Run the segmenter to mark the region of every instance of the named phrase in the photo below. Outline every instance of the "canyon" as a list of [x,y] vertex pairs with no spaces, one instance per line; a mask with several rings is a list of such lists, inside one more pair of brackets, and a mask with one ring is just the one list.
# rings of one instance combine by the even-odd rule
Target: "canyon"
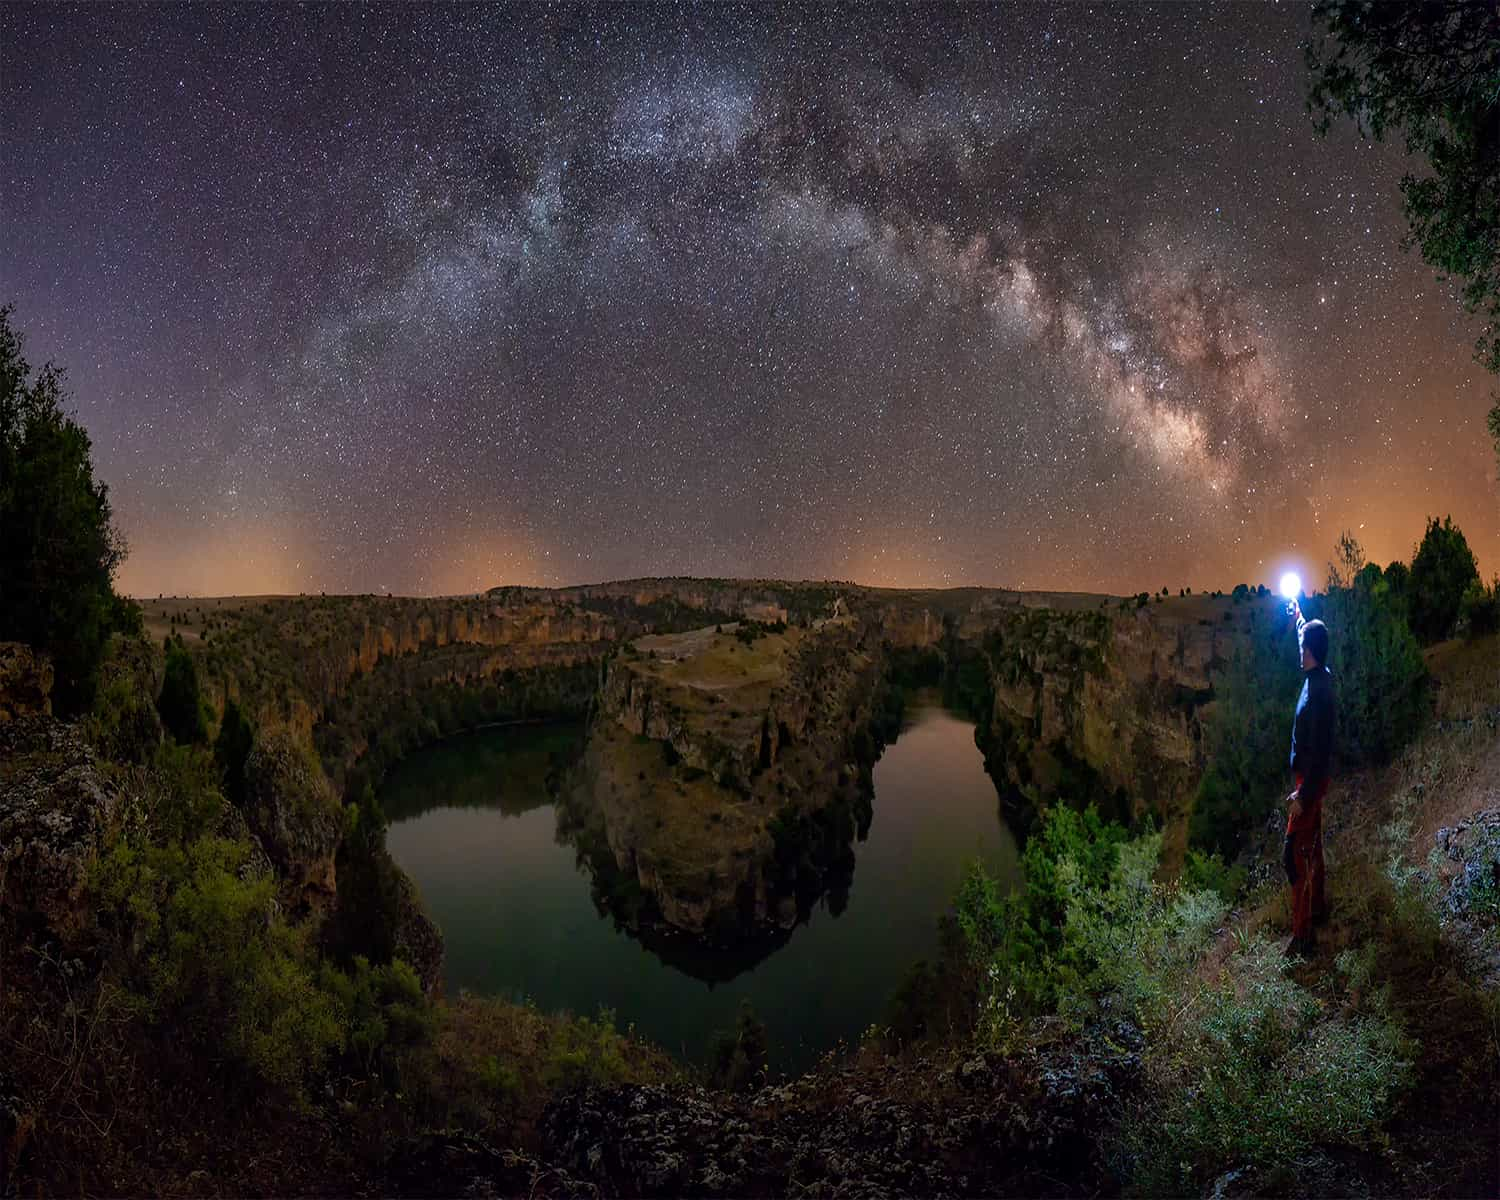
[[1245,637],[1251,605],[1224,596],[1120,597],[975,588],[891,590],[834,582],[643,579],[559,589],[501,587],[469,598],[295,597],[146,602],[147,627],[186,633],[214,705],[233,697],[261,723],[292,728],[313,742],[333,787],[350,792],[416,747],[479,725],[563,717],[586,719],[589,733],[582,760],[558,785],[564,830],[590,865],[600,904],[643,935],[675,934],[726,941],[776,938],[852,868],[852,845],[868,815],[869,767],[894,729],[881,729],[888,694],[913,673],[960,688],[1008,820],[1022,832],[1048,804],[1094,804],[1126,820],[1150,815],[1166,828],[1168,855],[1180,855],[1202,760],[1202,725],[1212,710],[1214,680]]

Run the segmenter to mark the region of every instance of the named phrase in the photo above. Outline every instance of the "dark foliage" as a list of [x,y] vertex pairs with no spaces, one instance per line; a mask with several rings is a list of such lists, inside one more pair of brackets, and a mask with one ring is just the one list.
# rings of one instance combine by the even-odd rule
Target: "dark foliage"
[[163,686],[156,702],[166,731],[180,744],[196,744],[207,742],[208,732],[195,665],[192,657],[179,637],[167,641]]
[[[1362,133],[1380,140],[1388,132],[1399,132],[1416,168],[1402,177],[1401,188],[1408,225],[1407,246],[1415,245],[1442,277],[1456,279],[1464,308],[1482,319],[1475,356],[1490,372],[1500,372],[1500,20],[1492,3],[1395,4],[1368,0],[1320,0],[1313,7],[1314,36],[1305,47],[1311,78],[1308,106],[1323,132],[1340,116],[1352,117]],[[1500,455],[1500,404],[1489,412],[1488,426]]]
[[[1251,614],[1246,645],[1237,652],[1216,686],[1214,714],[1204,729],[1207,766],[1194,802],[1189,834],[1193,845],[1232,857],[1248,833],[1263,823],[1291,786],[1287,760],[1291,720],[1302,678],[1295,625],[1279,600],[1267,603],[1250,593]],[[1425,671],[1420,652],[1383,573],[1367,569],[1359,545],[1346,534],[1340,540],[1325,595],[1308,599],[1303,614],[1323,619],[1330,630],[1329,667],[1333,674],[1338,711],[1335,751],[1337,768],[1386,762],[1410,740],[1426,713]]]
[[238,806],[243,806],[245,791],[244,769],[253,741],[253,729],[234,699],[230,698],[226,702],[214,751],[216,761],[221,773],[226,798]]
[[751,1091],[764,1082],[767,1074],[768,1052],[768,1034],[765,1026],[755,1014],[748,1000],[743,1000],[734,1027],[717,1035],[712,1052],[711,1081],[717,1086],[732,1091]]
[[126,550],[112,523],[107,486],[93,478],[90,440],[81,425],[64,413],[63,371],[49,362],[34,374],[23,355],[23,337],[11,324],[12,306],[0,307],[0,638],[23,641],[48,653],[55,667],[54,706],[62,716],[85,710],[94,696],[107,637],[116,628],[139,628],[139,610],[114,594],[111,579]]
[[1347,532],[1339,540],[1336,560],[1331,566],[1321,614],[1332,634],[1329,666],[1333,673],[1338,701],[1337,762],[1350,767],[1386,763],[1411,739],[1426,713],[1426,673],[1417,643],[1399,609],[1391,604],[1382,571],[1365,565],[1361,548]]
[[1414,633],[1425,645],[1451,636],[1457,623],[1463,598],[1470,585],[1479,581],[1477,562],[1463,534],[1448,516],[1441,523],[1435,518],[1429,519],[1425,534],[1412,561],[1408,586],[1410,622]]

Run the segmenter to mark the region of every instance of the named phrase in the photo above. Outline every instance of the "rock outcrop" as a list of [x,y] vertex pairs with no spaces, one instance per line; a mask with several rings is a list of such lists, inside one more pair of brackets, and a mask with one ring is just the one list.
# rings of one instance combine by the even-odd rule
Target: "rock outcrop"
[[1097,1139],[1099,1114],[1114,1109],[1140,1081],[1139,1033],[1125,1027],[1091,1032],[1074,1045],[1009,1060],[982,1056],[955,1064],[888,1061],[876,1067],[824,1071],[740,1100],[702,1089],[627,1086],[574,1093],[555,1102],[543,1117],[544,1158],[575,1181],[596,1185],[604,1195],[637,1196],[919,1196],[1097,1194],[1110,1179]]
[[38,713],[0,723],[0,919],[6,923],[38,921],[66,945],[80,938],[91,925],[86,893],[89,871],[114,828],[120,805],[119,793],[103,774],[75,727]]
[[31,715],[51,715],[50,697],[53,680],[53,669],[49,659],[26,644],[15,642],[0,642],[0,723]]
[[293,897],[303,899],[315,894],[334,895],[336,882],[334,855],[343,829],[342,808],[309,749],[302,744],[291,730],[273,727],[259,731],[245,765],[245,816],[250,829]]
[[646,898],[669,927],[697,935],[721,932],[739,939],[753,929],[787,928],[799,918],[795,891],[808,889],[810,876],[847,858],[861,804],[868,810],[868,768],[874,750],[859,751],[881,676],[880,656],[864,648],[856,621],[822,621],[813,628],[761,633],[728,625],[667,637],[641,638],[608,663],[601,676],[597,714],[568,807],[575,816],[574,834],[596,866],[596,878],[618,872],[604,890],[629,899]]

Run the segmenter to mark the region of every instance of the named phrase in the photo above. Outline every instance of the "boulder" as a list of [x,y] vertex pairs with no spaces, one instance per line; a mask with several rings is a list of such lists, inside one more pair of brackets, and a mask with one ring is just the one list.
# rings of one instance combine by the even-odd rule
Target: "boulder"
[[20,642],[0,642],[0,724],[28,715],[51,715],[50,694],[53,682],[53,670],[50,660],[43,654]]
[[6,922],[38,921],[66,944],[77,940],[88,926],[85,892],[89,871],[113,829],[120,806],[119,792],[100,772],[93,755],[74,726],[35,713],[0,722],[0,914]]

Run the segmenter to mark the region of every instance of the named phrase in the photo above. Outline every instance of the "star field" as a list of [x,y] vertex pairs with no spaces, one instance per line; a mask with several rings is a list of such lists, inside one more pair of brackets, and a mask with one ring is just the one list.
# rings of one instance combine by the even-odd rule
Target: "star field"
[[1474,330],[1445,283],[1401,244],[1400,152],[1338,128],[1320,140],[1303,110],[1305,9],[1286,5],[941,8],[341,6],[89,7],[10,5],[0,12],[0,297],[15,302],[31,359],[62,362],[132,551],[118,582],[134,594],[389,590],[422,593],[662,574],[843,578],[892,586],[977,584],[1125,592],[1270,581],[1288,564],[1319,580],[1340,529],[1353,529],[1375,561],[1409,556],[1428,515],[1453,514],[1488,574],[1500,569],[1500,506],[1483,418],[1491,382],[1469,358]]

